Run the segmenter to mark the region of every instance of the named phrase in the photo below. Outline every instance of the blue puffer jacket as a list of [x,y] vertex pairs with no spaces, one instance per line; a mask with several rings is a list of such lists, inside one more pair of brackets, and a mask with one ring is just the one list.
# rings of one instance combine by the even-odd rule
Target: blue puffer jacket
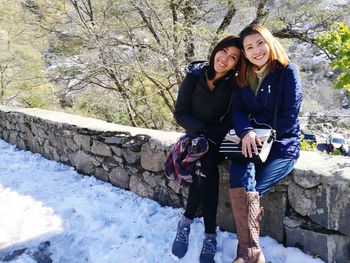
[[[277,139],[273,144],[270,155],[279,158],[290,158],[295,159],[299,157],[300,153],[300,142],[301,134],[298,116],[300,110],[302,99],[302,95],[301,82],[298,70],[295,64],[289,63],[286,67],[281,69],[278,65],[275,70],[269,74],[263,79],[256,96],[249,87],[242,88],[235,94],[232,106],[233,108],[233,125],[238,135],[242,135],[248,130],[259,127],[263,128],[265,126],[259,126],[252,121],[253,118],[259,123],[265,123],[273,127],[273,121],[274,109],[276,101],[276,96],[278,96],[278,102],[277,127],[276,126]],[[278,85],[278,95],[276,92],[276,85]],[[280,78],[278,82],[278,74],[280,74]]]

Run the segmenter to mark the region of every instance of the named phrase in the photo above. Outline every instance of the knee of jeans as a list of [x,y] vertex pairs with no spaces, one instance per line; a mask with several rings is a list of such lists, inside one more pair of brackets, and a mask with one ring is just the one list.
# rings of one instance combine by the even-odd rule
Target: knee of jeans
[[242,183],[241,177],[236,176],[230,172],[230,179],[229,177],[230,188],[234,188],[243,187],[244,185]]
[[246,191],[255,191],[256,184],[255,173],[255,167],[253,163],[248,163],[245,165],[231,165],[230,172],[230,188],[245,187]]
[[244,187],[247,192],[255,192],[256,190],[256,181],[254,180],[241,180],[233,179],[232,181],[230,177],[230,188],[233,188]]
[[[283,162],[280,161],[281,164],[282,162],[282,166],[270,166],[272,167],[269,171],[262,174],[261,175],[257,186],[256,189],[259,193],[261,196],[275,185],[290,173],[296,161],[291,159],[292,160],[287,159],[289,160],[283,160]],[[276,172],[276,167],[277,169],[278,172]],[[282,168],[283,169],[279,169],[277,168]]]

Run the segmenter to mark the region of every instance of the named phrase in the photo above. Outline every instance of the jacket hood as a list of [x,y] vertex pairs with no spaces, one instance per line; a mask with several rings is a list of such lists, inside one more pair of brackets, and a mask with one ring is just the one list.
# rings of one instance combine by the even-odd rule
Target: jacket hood
[[[195,62],[191,62],[185,69],[185,71],[187,74],[191,74],[195,76],[205,76],[205,72],[209,69],[209,62],[207,61],[193,61]],[[226,80],[227,80],[234,77],[235,73],[234,70],[229,70],[226,75],[221,79]]]
[[203,76],[205,72],[205,71],[209,66],[209,62],[207,61],[193,61],[195,62],[191,62],[185,69],[185,71],[187,74],[191,74],[197,76]]

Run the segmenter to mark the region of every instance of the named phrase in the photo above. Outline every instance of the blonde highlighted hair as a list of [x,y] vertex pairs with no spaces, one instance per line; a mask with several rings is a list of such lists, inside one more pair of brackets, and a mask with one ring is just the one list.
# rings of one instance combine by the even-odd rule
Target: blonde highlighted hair
[[[269,56],[267,69],[269,72],[273,71],[278,63],[283,67],[287,66],[289,62],[288,56],[284,49],[280,43],[271,33],[268,29],[260,24],[251,24],[245,28],[241,31],[239,35],[242,47],[244,52],[243,42],[245,37],[254,34],[258,33],[263,37],[270,49],[270,54]],[[252,63],[243,56],[239,74],[238,73],[237,82],[240,86],[244,86],[252,82],[256,79],[256,74]]]

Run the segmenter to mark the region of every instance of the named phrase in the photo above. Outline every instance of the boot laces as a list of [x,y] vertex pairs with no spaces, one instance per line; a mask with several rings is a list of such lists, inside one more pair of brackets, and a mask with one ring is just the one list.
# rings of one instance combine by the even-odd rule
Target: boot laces
[[187,243],[188,242],[188,238],[190,230],[190,228],[185,226],[179,226],[178,231],[176,237],[176,241],[181,242]]
[[216,251],[216,241],[213,239],[205,239],[203,243],[202,254],[208,254],[215,255]]

